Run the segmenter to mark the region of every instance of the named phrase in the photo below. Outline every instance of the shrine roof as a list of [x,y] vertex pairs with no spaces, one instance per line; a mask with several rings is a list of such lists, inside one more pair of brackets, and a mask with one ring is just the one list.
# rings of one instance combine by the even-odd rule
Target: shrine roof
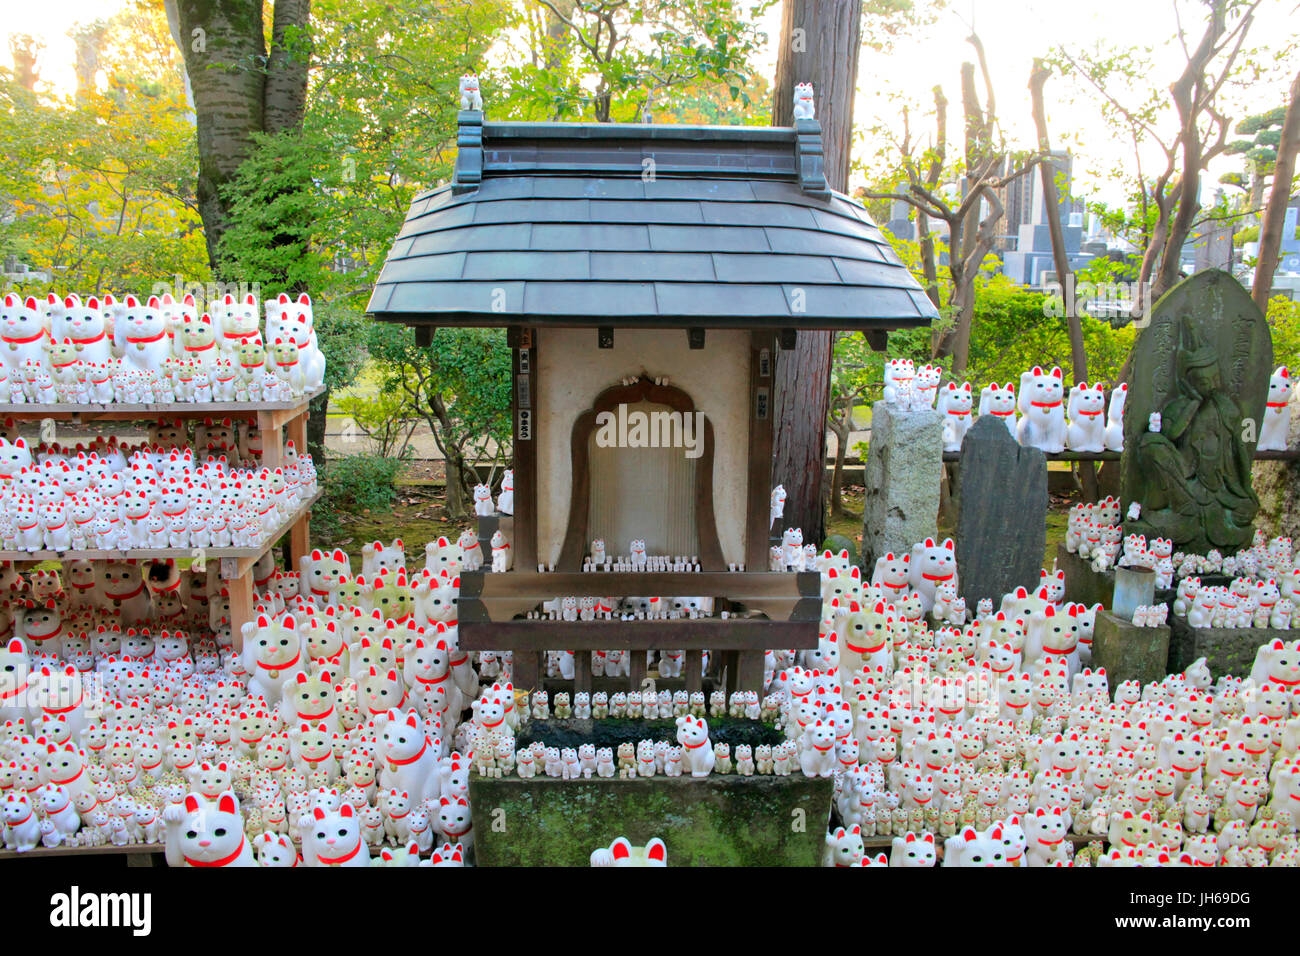
[[860,204],[827,188],[822,169],[820,125],[799,119],[794,128],[483,122],[481,112],[461,112],[454,181],[416,196],[377,281],[367,310],[380,320],[435,326],[612,326],[879,330],[928,324],[938,313]]

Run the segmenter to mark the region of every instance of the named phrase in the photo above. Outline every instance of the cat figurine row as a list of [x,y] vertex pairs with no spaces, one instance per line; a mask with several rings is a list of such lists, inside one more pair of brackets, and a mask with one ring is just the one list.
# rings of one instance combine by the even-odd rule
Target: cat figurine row
[[192,294],[177,300],[170,295],[89,297],[48,295],[44,300],[9,293],[0,306],[0,403],[79,404],[263,401],[296,401],[324,384],[325,359],[317,341],[311,297],[304,292],[295,299],[283,293],[265,303],[265,329],[260,321],[257,297],[227,295],[208,303],[208,311],[200,310]]

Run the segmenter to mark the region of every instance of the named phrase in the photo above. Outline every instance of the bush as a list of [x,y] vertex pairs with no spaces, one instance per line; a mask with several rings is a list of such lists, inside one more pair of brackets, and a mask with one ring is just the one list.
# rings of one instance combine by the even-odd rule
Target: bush
[[391,508],[396,500],[396,479],[408,456],[388,458],[364,454],[359,454],[331,460],[328,464],[326,475],[322,483],[325,492],[318,506],[313,509],[314,516],[318,516],[325,531],[331,533],[337,530],[340,516]]

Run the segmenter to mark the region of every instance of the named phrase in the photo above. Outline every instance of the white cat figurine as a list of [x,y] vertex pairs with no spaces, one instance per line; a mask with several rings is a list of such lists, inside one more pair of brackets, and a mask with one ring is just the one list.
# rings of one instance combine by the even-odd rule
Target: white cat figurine
[[478,76],[473,73],[465,73],[460,78],[459,82],[460,106],[461,110],[476,110],[481,111],[483,107]]
[[1279,366],[1270,378],[1266,406],[1260,431],[1257,451],[1286,451],[1290,422],[1290,400],[1292,389],[1289,372],[1287,366]]
[[1103,417],[1106,411],[1105,393],[1100,385],[1090,386],[1085,382],[1074,385],[1070,390],[1067,410],[1068,422],[1066,437],[1067,447],[1074,451],[1087,452],[1100,452],[1105,450],[1105,439],[1106,425]]
[[793,119],[809,119],[815,119],[814,89],[812,83],[800,83],[795,85],[794,92]]
[[1061,453],[1065,447],[1066,434],[1065,413],[1063,407],[1064,388],[1061,369],[1055,366],[1049,373],[1036,366],[1031,370],[1022,374],[1018,402],[1022,416],[1018,425],[1018,437],[1022,445],[1039,448],[1048,453]]

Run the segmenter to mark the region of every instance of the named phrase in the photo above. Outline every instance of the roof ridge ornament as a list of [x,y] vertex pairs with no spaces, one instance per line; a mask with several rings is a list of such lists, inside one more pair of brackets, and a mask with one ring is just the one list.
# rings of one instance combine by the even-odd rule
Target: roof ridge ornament
[[828,200],[831,196],[831,191],[826,180],[824,170],[824,148],[822,140],[820,123],[815,119],[815,101],[813,84],[808,82],[795,84],[793,96],[793,124],[795,132],[795,157],[800,186],[803,192],[811,196]]
[[476,190],[482,182],[483,162],[483,113],[481,109],[467,109],[458,112],[457,156],[455,162],[452,184],[453,193],[460,194]]

